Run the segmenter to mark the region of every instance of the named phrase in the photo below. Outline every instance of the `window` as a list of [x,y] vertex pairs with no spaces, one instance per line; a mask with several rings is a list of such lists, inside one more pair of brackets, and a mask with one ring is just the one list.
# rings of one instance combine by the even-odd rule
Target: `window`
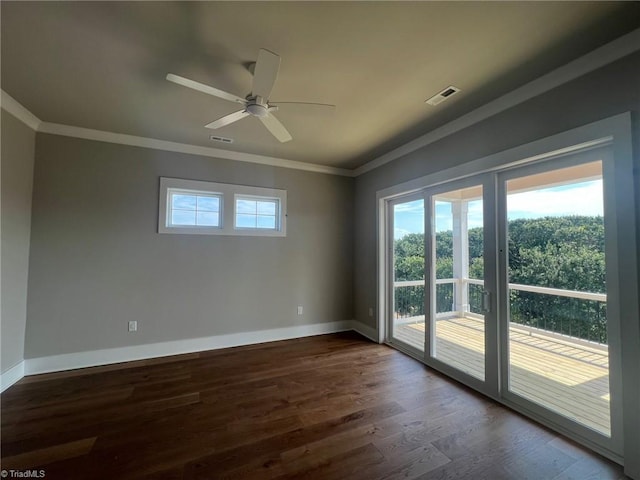
[[278,225],[279,213],[280,207],[278,198],[255,197],[236,195],[235,202],[235,229],[257,229],[278,230]]
[[277,236],[286,236],[286,191],[266,188],[169,178],[160,178],[159,216],[158,233],[165,233],[224,235]]
[[220,212],[221,196],[216,194],[202,193],[197,193],[187,190],[179,190],[169,189],[169,205],[170,213],[168,219],[169,226],[187,226],[220,227]]

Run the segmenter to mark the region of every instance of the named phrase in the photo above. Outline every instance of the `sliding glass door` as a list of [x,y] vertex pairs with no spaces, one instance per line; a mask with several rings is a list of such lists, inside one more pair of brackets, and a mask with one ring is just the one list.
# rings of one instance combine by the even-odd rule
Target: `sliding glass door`
[[611,397],[621,397],[612,370],[611,342],[615,337],[616,326],[608,314],[607,299],[609,268],[607,264],[609,227],[604,195],[605,183],[604,161],[607,157],[606,151],[595,151],[511,170],[500,175],[502,290],[503,294],[502,345],[503,395],[553,422],[576,431],[615,450],[617,438]]
[[486,345],[485,314],[489,313],[485,298],[484,243],[485,230],[483,197],[486,189],[480,179],[468,179],[463,182],[456,182],[427,189],[426,196],[429,217],[427,245],[428,257],[427,268],[429,272],[427,286],[429,294],[428,302],[429,334],[428,362],[434,362],[441,368],[449,369],[454,373],[461,373],[481,382],[485,381]]
[[622,448],[619,316],[608,298],[617,281],[608,259],[616,257],[612,191],[613,164],[605,147],[518,166],[424,188],[418,193],[388,201],[387,221],[388,255],[388,341],[404,349],[429,365],[466,384],[567,432],[572,432],[609,452],[620,453]]
[[424,245],[425,215],[423,198],[421,194],[397,199],[389,203],[389,227],[388,231],[389,245],[389,270],[391,274],[389,296],[388,327],[391,341],[399,344],[403,347],[423,352],[425,343],[425,266]]

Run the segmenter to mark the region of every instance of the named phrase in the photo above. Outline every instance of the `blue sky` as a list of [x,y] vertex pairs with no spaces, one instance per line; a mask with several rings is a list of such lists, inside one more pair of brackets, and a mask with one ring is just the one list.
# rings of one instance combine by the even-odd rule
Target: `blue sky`
[[[200,195],[173,193],[171,199],[171,225],[200,226],[216,227],[220,226],[220,198],[215,195]],[[235,226],[239,228],[253,228],[276,229],[277,207],[277,200],[239,199],[236,203]]]
[[[590,216],[603,215],[602,186],[602,180],[596,180],[562,186],[552,187],[508,195],[507,206],[509,220],[521,218],[536,218],[548,216],[581,215]],[[408,233],[424,233],[424,213],[422,200],[400,204],[395,207],[394,238],[400,238]],[[449,204],[442,202],[436,202],[436,231],[448,230],[452,229],[452,222]],[[469,202],[468,224],[470,228],[482,226],[482,205],[480,200]]]
[[394,207],[394,238],[398,239],[409,233],[424,233],[424,215],[423,200],[419,200],[399,204]]

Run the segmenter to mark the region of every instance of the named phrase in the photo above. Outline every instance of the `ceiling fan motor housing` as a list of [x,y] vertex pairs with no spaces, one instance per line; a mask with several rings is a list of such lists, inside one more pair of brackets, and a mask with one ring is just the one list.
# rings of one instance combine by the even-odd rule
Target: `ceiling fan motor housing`
[[251,114],[258,117],[265,117],[267,116],[269,111],[267,106],[255,103],[251,103],[247,105],[246,110]]

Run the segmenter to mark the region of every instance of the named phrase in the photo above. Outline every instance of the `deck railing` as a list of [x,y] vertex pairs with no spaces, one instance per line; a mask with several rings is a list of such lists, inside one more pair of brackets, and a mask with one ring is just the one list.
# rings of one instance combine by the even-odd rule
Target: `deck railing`
[[[606,294],[509,283],[510,319],[512,323],[602,344],[607,344],[606,320]],[[440,316],[452,314],[482,316],[484,281],[465,278],[461,279],[436,279],[436,314]],[[424,280],[394,282],[394,311],[396,319],[408,319],[412,317],[424,317],[424,303],[425,285]],[[462,293],[466,289],[467,304],[456,310],[456,301]]]

